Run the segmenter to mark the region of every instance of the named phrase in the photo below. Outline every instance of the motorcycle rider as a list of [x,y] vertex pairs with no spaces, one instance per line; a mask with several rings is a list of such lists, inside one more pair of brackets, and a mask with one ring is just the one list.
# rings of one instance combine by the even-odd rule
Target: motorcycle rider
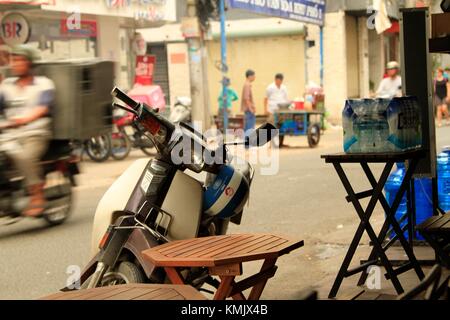
[[376,93],[379,98],[391,99],[395,97],[401,96],[402,80],[401,76],[399,75],[400,67],[399,63],[395,61],[392,61],[387,64],[386,70],[387,68],[387,77],[382,80]]
[[51,128],[50,109],[54,102],[55,90],[54,84],[50,79],[33,75],[34,62],[39,58],[36,50],[25,45],[20,45],[11,49],[11,67],[14,77],[5,79],[0,86],[0,112],[9,124],[7,129],[2,132],[0,146],[6,153],[23,176],[30,194],[29,205],[22,214],[31,217],[39,217],[45,209],[44,184],[42,178],[41,167],[39,163],[40,157],[46,152],[51,136]]

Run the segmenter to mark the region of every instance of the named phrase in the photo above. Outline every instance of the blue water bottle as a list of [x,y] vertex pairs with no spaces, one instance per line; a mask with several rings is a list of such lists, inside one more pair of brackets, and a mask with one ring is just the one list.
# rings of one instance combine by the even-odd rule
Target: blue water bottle
[[375,118],[374,143],[376,151],[379,152],[388,152],[392,151],[390,144],[388,140],[389,136],[389,125],[387,115],[387,109],[389,105],[390,100],[386,99],[377,99],[375,105],[375,110],[374,114]]
[[442,153],[439,154],[437,159],[438,181],[438,188],[439,204],[440,208],[447,212],[450,211],[450,146],[444,147]]
[[342,114],[342,118],[344,135],[344,151],[347,153],[354,153],[358,152],[358,141],[355,135],[353,128],[353,122],[356,117],[356,115],[353,109],[354,100],[346,100],[345,107]]
[[[429,178],[414,179],[415,193],[415,200],[416,206],[415,204],[416,220],[416,226],[420,224],[432,216],[433,216],[432,185],[432,180]],[[417,240],[424,240],[424,238],[417,232],[415,236]]]
[[[415,205],[416,219],[415,224],[416,226],[424,221],[433,215],[432,190],[432,183],[430,178],[422,178],[420,179],[415,179],[414,185],[415,189]],[[389,177],[385,185],[385,189],[386,199],[391,207],[393,203],[404,178],[406,169],[404,163],[397,163],[397,169]],[[405,193],[396,212],[395,217],[397,221],[401,220],[407,212],[407,202],[406,193]],[[423,237],[418,233],[414,233],[414,239],[423,240]],[[405,226],[409,219],[405,218],[400,224],[401,229]],[[404,235],[408,240],[408,233],[406,229]],[[389,236],[393,237],[395,234],[394,232]]]
[[[397,169],[389,176],[384,188],[385,192],[386,198],[390,206],[392,206],[399,189],[403,181],[405,174],[405,163],[397,163]],[[407,213],[407,199],[405,194],[402,199],[398,208],[395,214],[396,221],[400,221],[403,216]],[[401,223],[401,228],[407,223],[407,219]],[[390,234],[391,239],[395,234],[394,232]],[[407,231],[405,235],[407,238]]]

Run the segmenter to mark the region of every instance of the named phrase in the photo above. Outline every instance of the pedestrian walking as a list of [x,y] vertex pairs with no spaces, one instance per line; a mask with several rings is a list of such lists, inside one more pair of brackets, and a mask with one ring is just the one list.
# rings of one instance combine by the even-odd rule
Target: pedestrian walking
[[226,95],[224,95],[224,89],[222,89],[218,98],[219,108],[219,116],[223,117],[224,113],[224,96],[226,97],[225,106],[225,112],[229,115],[231,114],[232,106],[233,102],[237,101],[239,98],[237,92],[232,88],[231,87],[231,82],[229,78],[225,78]]
[[449,125],[449,117],[448,104],[450,101],[450,85],[449,80],[444,77],[444,70],[441,68],[437,68],[437,75],[434,81],[434,86],[435,96],[434,96],[437,115],[438,128],[442,126],[442,120],[444,116]]
[[245,132],[247,133],[255,128],[256,124],[256,109],[253,96],[252,88],[252,84],[256,79],[256,73],[252,70],[247,70],[245,75],[246,79],[242,92],[241,109],[245,114],[244,127]]

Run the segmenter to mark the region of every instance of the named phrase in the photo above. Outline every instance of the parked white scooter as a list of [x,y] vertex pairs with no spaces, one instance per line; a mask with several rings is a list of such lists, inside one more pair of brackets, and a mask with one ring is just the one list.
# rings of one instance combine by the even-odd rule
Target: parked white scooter
[[[232,165],[224,143],[213,151],[208,147],[202,135],[183,122],[176,124],[159,115],[156,111],[144,104],[136,102],[116,87],[112,94],[131,108],[116,105],[136,115],[135,120],[154,144],[158,153],[155,158],[138,160],[122,174],[103,196],[96,210],[93,229],[91,253],[93,257],[82,273],[80,280],[83,288],[90,288],[117,284],[150,282],[163,283],[166,276],[163,270],[158,269],[141,255],[143,250],[171,241],[206,236],[226,234],[229,222],[240,224],[244,206],[247,201],[254,170],[248,162],[241,168]],[[245,144],[249,146],[262,146],[269,141],[275,128],[268,123],[246,138]],[[206,282],[212,285],[218,284],[208,275],[207,270],[197,269],[187,270],[187,282],[199,289]],[[189,171],[196,173],[207,173],[205,179],[195,179]],[[183,160],[179,163],[180,155]],[[267,134],[262,135],[264,129]]]

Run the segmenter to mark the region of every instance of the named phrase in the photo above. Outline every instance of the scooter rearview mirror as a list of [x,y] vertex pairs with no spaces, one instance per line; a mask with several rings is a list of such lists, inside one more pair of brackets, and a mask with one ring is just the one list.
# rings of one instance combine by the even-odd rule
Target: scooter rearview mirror
[[269,142],[275,137],[278,135],[278,131],[276,127],[269,123],[267,123],[255,130],[246,137],[246,145],[254,147],[259,147],[263,146]]

